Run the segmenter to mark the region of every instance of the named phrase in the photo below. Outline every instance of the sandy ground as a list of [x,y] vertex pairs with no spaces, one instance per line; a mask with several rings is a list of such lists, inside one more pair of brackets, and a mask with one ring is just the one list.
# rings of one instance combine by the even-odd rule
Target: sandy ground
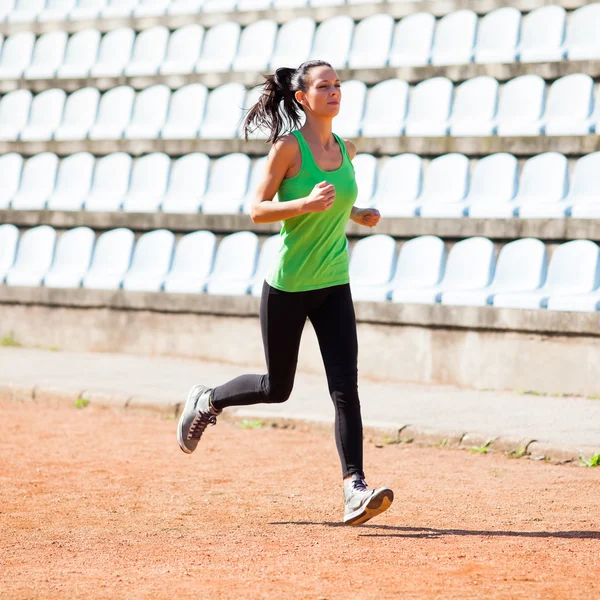
[[464,600],[511,599],[600,600],[600,580],[597,575],[600,540],[598,501],[600,494],[600,470],[509,458],[500,454],[481,455],[449,448],[421,448],[410,445],[380,445],[366,440],[365,451],[368,480],[372,485],[385,484],[395,489],[396,500],[388,512],[360,528],[341,526],[342,502],[338,461],[331,432],[307,429],[248,428],[222,421],[208,430],[197,452],[190,457],[179,450],[175,435],[176,421],[153,413],[0,401],[0,598],[278,598],[348,599],[383,598]]

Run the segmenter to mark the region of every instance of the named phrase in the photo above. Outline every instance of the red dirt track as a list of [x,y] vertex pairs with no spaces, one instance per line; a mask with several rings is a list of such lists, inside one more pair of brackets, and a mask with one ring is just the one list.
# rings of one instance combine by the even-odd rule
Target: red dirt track
[[600,600],[600,580],[597,573],[600,550],[600,470],[507,458],[500,454],[476,455],[462,450],[365,443],[365,460],[369,484],[392,486],[397,498],[389,511],[359,528],[339,526],[342,510],[339,465],[331,432],[307,429],[244,428],[223,420],[208,430],[196,453],[190,457],[179,450],[175,436],[176,421],[153,413],[89,407],[82,409],[46,403],[0,401],[0,599],[53,598],[267,598],[358,599],[383,598],[460,600],[519,599]]

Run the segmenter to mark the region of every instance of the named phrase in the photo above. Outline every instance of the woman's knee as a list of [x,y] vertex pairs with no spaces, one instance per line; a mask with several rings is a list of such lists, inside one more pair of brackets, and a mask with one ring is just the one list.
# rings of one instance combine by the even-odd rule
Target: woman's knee
[[288,400],[291,394],[293,387],[293,383],[273,383],[269,382],[267,386],[265,398],[265,403],[282,403]]

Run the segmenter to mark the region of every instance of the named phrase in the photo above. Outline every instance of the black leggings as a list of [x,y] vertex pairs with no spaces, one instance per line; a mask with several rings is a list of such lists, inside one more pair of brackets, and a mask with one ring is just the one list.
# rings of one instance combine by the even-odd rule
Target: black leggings
[[288,399],[292,391],[297,364],[300,341],[305,322],[309,318],[315,330],[326,370],[329,391],[335,407],[335,437],[344,477],[356,473],[363,474],[363,456],[362,425],[357,380],[357,364],[358,344],[354,309],[349,284],[304,292],[283,292],[264,283],[260,308],[260,321],[268,371],[266,375],[243,375],[215,388],[212,400],[214,407],[218,409],[262,403],[282,403]]

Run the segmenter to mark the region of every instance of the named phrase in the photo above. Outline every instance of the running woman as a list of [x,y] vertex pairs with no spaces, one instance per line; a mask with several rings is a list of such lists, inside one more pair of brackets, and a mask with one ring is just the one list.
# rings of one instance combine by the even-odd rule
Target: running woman
[[335,70],[325,61],[308,61],[296,69],[281,68],[266,78],[263,94],[245,117],[244,136],[259,128],[270,131],[269,142],[273,143],[251,211],[253,223],[282,222],[281,243],[276,262],[263,287],[260,308],[260,321],[268,373],[263,375],[243,375],[212,389],[202,385],[194,385],[188,395],[178,426],[178,439],[181,449],[188,454],[194,451],[208,424],[216,424],[216,417],[227,407],[286,402],[292,392],[302,331],[307,318],[311,321],[317,336],[327,376],[329,391],[335,407],[335,439],[342,466],[345,509],[344,523],[359,525],[388,509],[394,498],[390,488],[368,489],[363,470],[363,433],[357,381],[358,377],[357,361],[358,347],[355,316],[349,283],[349,259],[345,229],[348,219],[368,227],[376,226],[380,218],[379,211],[354,207],[358,189],[352,160],[356,154],[356,146],[332,133],[332,121],[340,111],[341,85]]

